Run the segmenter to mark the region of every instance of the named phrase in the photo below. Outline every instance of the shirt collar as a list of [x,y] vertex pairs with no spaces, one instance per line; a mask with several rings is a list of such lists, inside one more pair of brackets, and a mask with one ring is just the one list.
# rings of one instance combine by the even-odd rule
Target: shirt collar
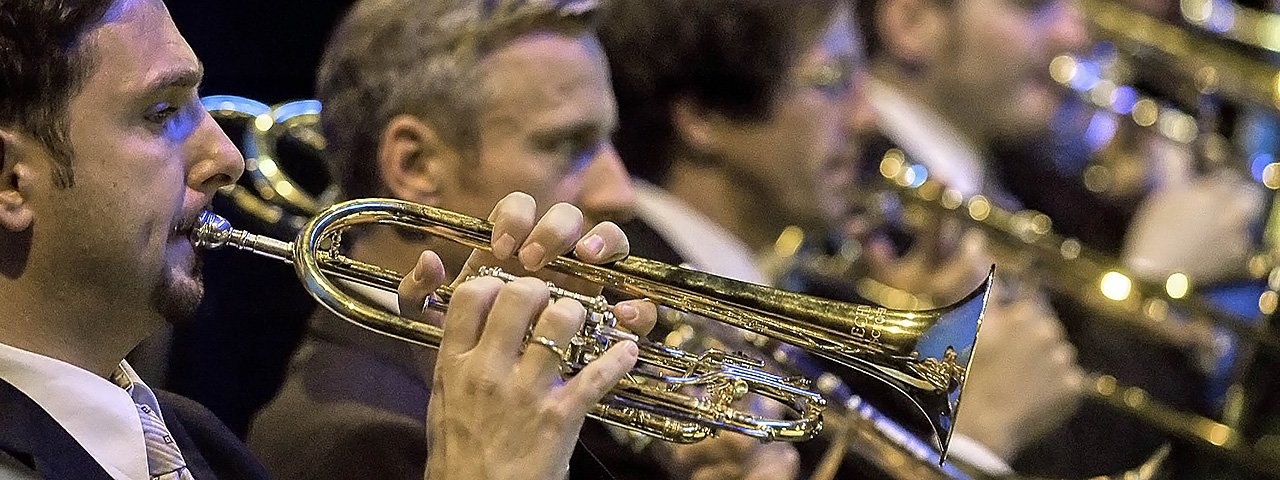
[[[23,350],[0,343],[0,377],[29,397],[54,418],[113,478],[122,480],[149,478],[145,443],[135,403],[126,391],[119,386],[88,371],[59,360]],[[143,383],[127,363],[122,360],[118,374],[132,383]]]
[[660,235],[683,258],[694,268],[717,275],[758,284],[767,284],[765,277],[756,265],[755,259],[746,245],[732,234],[666,191],[649,183],[635,181],[637,215]]
[[891,85],[872,77],[867,83],[867,99],[877,115],[882,132],[909,154],[910,159],[921,164],[929,170],[931,176],[968,197],[982,192],[987,172],[987,165],[981,150],[939,115],[908,97]]

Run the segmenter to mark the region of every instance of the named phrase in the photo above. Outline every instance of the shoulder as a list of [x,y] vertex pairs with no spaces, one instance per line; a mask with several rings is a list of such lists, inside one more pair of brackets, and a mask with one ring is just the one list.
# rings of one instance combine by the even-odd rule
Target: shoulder
[[178,395],[160,390],[154,391],[167,427],[177,442],[189,467],[197,478],[218,478],[263,479],[267,478],[266,472],[240,439],[233,434],[211,411],[194,401]]
[[364,404],[349,402],[314,404],[309,408],[285,408],[274,402],[255,419],[249,435],[249,446],[261,460],[273,477],[281,480],[315,478],[422,478],[427,450],[427,442],[424,423],[419,419]]

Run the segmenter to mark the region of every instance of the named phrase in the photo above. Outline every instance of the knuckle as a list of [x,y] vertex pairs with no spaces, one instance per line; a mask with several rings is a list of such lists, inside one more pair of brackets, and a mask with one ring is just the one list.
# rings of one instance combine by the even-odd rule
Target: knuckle
[[576,217],[581,218],[582,214],[581,210],[577,207],[569,203],[561,202],[552,206],[548,211],[548,215],[562,216],[568,218]]
[[483,398],[496,397],[502,389],[503,383],[499,380],[489,376],[482,375],[478,376],[470,376],[463,387],[464,391],[470,396]]
[[548,398],[542,401],[538,410],[539,417],[543,422],[556,428],[563,428],[570,424],[572,417],[570,402],[554,398]]
[[550,322],[552,326],[577,328],[576,327],[582,325],[585,314],[585,308],[577,301],[567,298],[559,298],[546,311],[546,319]]
[[522,298],[530,298],[542,295],[544,296],[548,294],[548,288],[545,282],[532,277],[520,277],[514,281],[506,283],[502,288],[512,295]]

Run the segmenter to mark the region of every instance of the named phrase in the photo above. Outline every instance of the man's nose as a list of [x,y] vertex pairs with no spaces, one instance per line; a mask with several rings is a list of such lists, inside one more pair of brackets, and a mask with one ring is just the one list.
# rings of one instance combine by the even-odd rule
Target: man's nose
[[581,189],[577,203],[589,220],[596,222],[607,220],[621,222],[629,219],[633,216],[634,190],[630,178],[614,146],[610,143],[603,147],[582,173]]

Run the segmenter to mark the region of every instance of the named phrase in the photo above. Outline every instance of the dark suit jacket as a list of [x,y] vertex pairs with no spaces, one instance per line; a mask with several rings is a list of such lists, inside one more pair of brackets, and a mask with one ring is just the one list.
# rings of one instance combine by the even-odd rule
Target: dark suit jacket
[[[424,365],[431,360],[430,349],[392,340],[348,323],[322,308],[311,319],[309,332],[295,354],[280,392],[253,420],[248,443],[274,477],[281,480],[339,478],[421,479],[426,456],[425,411],[430,394],[429,379],[423,378]],[[657,465],[626,451],[610,438],[600,423],[588,420],[570,466],[571,479],[663,478]]]
[[[31,399],[6,382],[0,381],[0,409],[5,422],[0,430],[0,449],[38,472],[48,480],[78,479],[91,480],[111,478],[73,438]],[[191,473],[198,480],[230,479],[239,480],[267,479],[266,472],[245,447],[211,412],[193,401],[164,391],[155,390],[169,432],[176,440]]]

